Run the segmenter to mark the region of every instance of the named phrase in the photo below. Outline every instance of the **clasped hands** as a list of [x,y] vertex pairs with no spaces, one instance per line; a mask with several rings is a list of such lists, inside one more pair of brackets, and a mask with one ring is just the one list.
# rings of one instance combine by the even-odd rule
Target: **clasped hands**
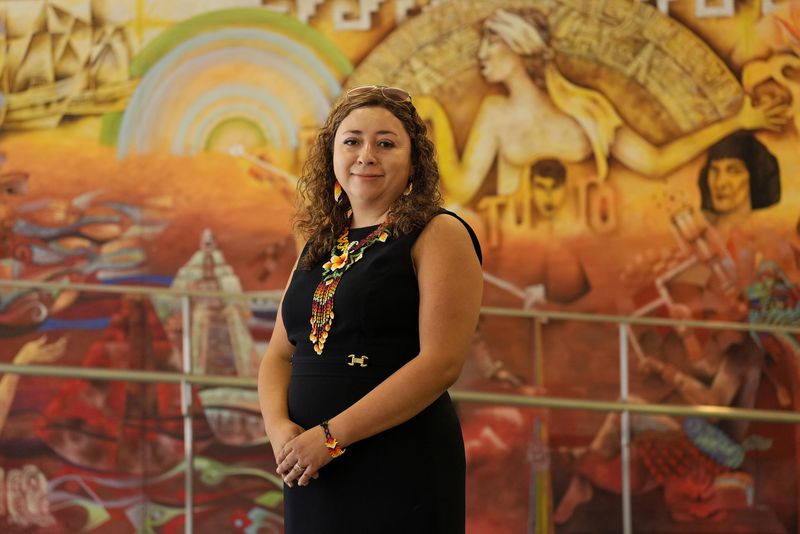
[[668,383],[673,383],[679,372],[674,366],[666,362],[661,361],[655,358],[647,356],[642,356],[638,361],[638,369],[645,374],[655,374],[659,376]]
[[317,478],[319,470],[332,460],[328,450],[325,445],[325,433],[319,425],[307,430],[288,420],[281,427],[275,439],[271,439],[276,460],[278,465],[276,471],[282,478],[285,484],[291,487],[296,483],[300,486],[307,486],[311,480]]

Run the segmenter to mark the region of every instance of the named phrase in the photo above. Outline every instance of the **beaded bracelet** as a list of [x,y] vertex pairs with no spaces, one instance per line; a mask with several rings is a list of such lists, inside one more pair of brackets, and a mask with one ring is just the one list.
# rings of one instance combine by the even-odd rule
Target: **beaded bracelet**
[[346,449],[339,446],[337,441],[330,433],[328,425],[328,420],[324,420],[320,425],[324,432],[326,440],[325,443],[325,447],[329,449],[329,453],[332,458],[336,458],[344,453]]

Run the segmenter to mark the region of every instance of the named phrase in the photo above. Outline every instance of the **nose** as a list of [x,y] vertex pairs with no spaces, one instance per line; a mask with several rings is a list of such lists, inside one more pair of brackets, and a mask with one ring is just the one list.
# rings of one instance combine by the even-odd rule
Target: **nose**
[[364,165],[370,165],[376,162],[373,151],[372,143],[364,142],[358,156],[358,163]]
[[478,53],[478,59],[482,61],[486,59],[488,46],[486,39],[482,39],[479,46]]

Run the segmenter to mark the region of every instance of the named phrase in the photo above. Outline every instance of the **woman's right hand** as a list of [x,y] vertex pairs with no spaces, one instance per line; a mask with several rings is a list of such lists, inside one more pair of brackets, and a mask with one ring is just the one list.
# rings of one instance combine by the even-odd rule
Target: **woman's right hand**
[[746,130],[753,130],[764,129],[776,132],[781,132],[790,119],[789,114],[789,107],[787,104],[780,102],[764,104],[758,106],[754,105],[750,96],[746,94],[742,106],[737,114],[737,117],[742,128]]
[[[286,444],[306,431],[300,426],[288,419],[286,419],[276,424],[272,425],[272,430],[268,435],[273,451],[276,460],[276,464],[280,465],[285,456],[284,451]],[[318,473],[316,473],[309,478],[318,479]],[[293,486],[290,482],[289,487]]]
[[269,439],[273,449],[273,453],[277,461],[286,443],[287,443],[297,436],[303,433],[305,429],[288,419],[285,419],[273,425],[270,432],[268,433]]

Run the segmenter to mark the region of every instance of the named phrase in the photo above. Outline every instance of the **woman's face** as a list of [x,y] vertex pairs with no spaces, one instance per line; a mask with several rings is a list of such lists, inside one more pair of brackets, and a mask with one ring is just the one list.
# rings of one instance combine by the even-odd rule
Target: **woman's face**
[[478,58],[482,75],[484,76],[486,80],[492,83],[502,82],[508,79],[515,70],[524,69],[522,58],[518,55],[496,34],[486,28],[478,50]]
[[718,213],[724,213],[732,211],[746,204],[750,205],[750,175],[744,161],[738,158],[720,158],[712,161],[709,166],[708,175],[708,182],[713,208]]
[[411,173],[411,140],[402,123],[393,113],[382,107],[364,107],[353,110],[341,123],[334,137],[333,152],[333,163],[335,175],[354,207],[369,205],[387,209],[398,199],[406,187]]

